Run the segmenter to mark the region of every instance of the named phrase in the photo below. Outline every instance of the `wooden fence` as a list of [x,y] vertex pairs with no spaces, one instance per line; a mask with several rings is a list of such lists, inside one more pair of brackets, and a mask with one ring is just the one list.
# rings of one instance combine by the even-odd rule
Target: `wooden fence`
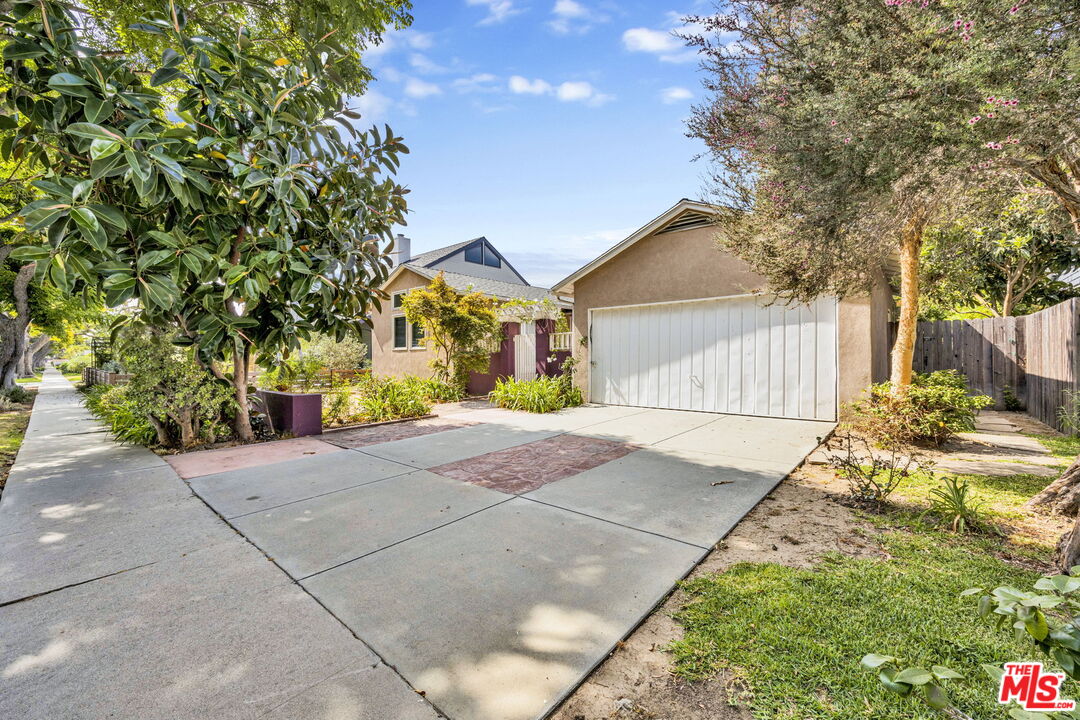
[[[1004,407],[1005,388],[1010,388],[1031,416],[1061,430],[1057,412],[1065,401],[1064,392],[1080,390],[1080,299],[1075,298],[1033,314],[1018,317],[918,322],[913,368],[921,373],[952,368],[964,373],[972,390],[992,396],[998,408]],[[895,339],[895,322],[891,330]]]
[[82,378],[84,386],[88,387],[101,384],[110,385],[116,385],[123,384],[129,381],[132,376],[129,374],[117,373],[105,371],[97,368],[89,367],[82,370]]

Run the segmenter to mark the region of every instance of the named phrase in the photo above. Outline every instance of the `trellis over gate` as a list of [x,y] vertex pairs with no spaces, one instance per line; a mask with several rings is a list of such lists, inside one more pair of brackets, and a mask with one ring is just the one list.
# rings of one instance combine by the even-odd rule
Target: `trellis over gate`
[[[964,374],[971,389],[993,397],[998,408],[1003,408],[1005,387],[1011,388],[1031,416],[1061,430],[1058,411],[1065,401],[1064,392],[1080,390],[1080,298],[1074,298],[1031,315],[1002,318],[918,322],[913,366],[916,371],[925,372],[953,368]],[[895,322],[890,329],[895,339]]]

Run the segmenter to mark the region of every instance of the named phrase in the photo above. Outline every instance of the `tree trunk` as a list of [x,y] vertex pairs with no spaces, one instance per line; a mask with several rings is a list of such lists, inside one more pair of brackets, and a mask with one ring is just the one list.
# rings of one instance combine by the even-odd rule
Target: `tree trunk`
[[167,429],[166,425],[153,415],[148,414],[147,418],[152,425],[154,427],[157,439],[157,443],[163,447],[169,447],[171,444],[171,439]]
[[894,392],[901,392],[911,383],[913,359],[919,304],[919,259],[925,224],[925,216],[921,211],[907,224],[901,237],[900,248],[900,302],[897,335],[892,352],[890,381]]
[[50,349],[52,344],[52,339],[48,336],[43,334],[35,338],[30,349],[27,354],[29,365],[32,371],[38,366],[43,364],[44,357]]
[[22,359],[26,348],[25,332],[30,320],[28,300],[28,287],[36,269],[36,263],[30,263],[20,268],[13,282],[13,301],[16,316],[0,318],[0,389],[9,390],[14,389],[18,366]]
[[33,373],[28,359],[29,358],[31,343],[29,335],[29,329],[28,327],[23,330],[23,345],[24,349],[17,361],[16,373],[19,378],[24,378],[31,377]]
[[1077,458],[1060,477],[1026,503],[1026,507],[1033,509],[1040,509],[1056,515],[1064,515],[1071,516],[1080,514],[1080,458]]
[[1076,233],[1080,236],[1080,159],[1069,150],[1065,150],[1060,156],[1052,156],[1040,162],[1021,166],[1026,173],[1040,182],[1045,188],[1051,192],[1069,215]]
[[1056,547],[1054,561],[1055,566],[1061,573],[1068,573],[1072,567],[1080,564],[1080,514],[1072,528],[1061,537]]
[[248,386],[247,373],[248,359],[250,355],[250,345],[241,339],[242,352],[238,347],[233,353],[233,376],[231,380],[234,391],[234,396],[238,406],[234,418],[234,430],[239,441],[245,443],[252,442],[254,438],[250,420],[250,412],[248,402]]

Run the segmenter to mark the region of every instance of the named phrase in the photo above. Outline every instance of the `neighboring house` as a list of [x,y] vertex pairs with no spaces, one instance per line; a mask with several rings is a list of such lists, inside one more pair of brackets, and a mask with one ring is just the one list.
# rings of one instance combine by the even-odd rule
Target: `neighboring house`
[[839,405],[854,400],[873,381],[885,380],[888,370],[888,321],[893,297],[882,273],[870,297],[850,299],[821,298],[809,305],[790,306],[772,300],[765,279],[751,271],[745,262],[716,248],[712,223],[716,213],[712,206],[684,199],[552,288],[552,292],[574,299],[573,347],[579,360],[578,382],[590,402],[609,404],[823,420],[835,420]]
[[[423,328],[407,322],[401,307],[401,298],[410,290],[426,286],[442,271],[446,282],[458,292],[478,291],[501,300],[551,300],[563,311],[569,312],[570,303],[558,299],[547,289],[531,286],[486,238],[481,237],[412,256],[410,239],[398,234],[395,243],[395,267],[381,288],[391,297],[383,303],[382,311],[371,312],[372,330],[371,344],[373,373],[381,375],[429,377],[434,353],[424,346]],[[551,347],[554,320],[542,319],[534,322],[517,322],[508,320],[503,323],[504,337],[497,351],[493,352],[489,373],[472,375],[468,388],[472,394],[490,392],[497,377],[533,378],[538,374],[555,374],[561,364],[561,358],[552,364],[547,361],[551,355],[560,356]]]

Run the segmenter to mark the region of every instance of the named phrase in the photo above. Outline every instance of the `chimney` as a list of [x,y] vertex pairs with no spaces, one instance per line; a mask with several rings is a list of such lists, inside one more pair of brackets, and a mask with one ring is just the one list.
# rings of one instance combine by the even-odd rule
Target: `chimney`
[[391,254],[393,261],[393,268],[411,260],[411,239],[398,232],[394,239],[394,248]]

